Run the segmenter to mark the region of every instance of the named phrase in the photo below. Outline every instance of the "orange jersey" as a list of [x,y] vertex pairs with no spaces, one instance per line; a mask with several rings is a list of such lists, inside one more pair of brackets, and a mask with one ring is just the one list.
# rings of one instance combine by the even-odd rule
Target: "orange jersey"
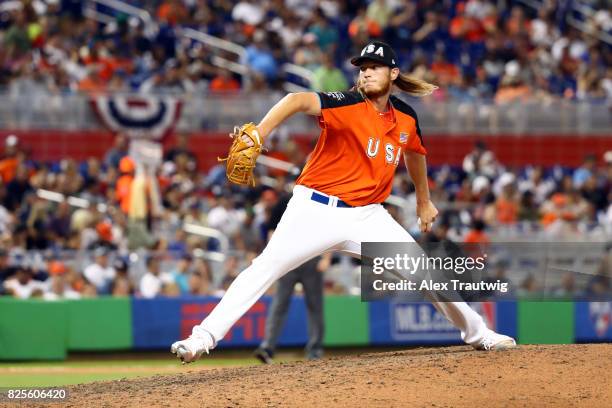
[[319,124],[322,130],[315,148],[296,183],[337,197],[354,207],[383,202],[390,194],[395,170],[402,158],[404,152],[410,151],[425,155],[426,151],[424,147],[416,113],[411,107],[396,97],[391,95],[389,112],[383,114],[379,113],[370,101],[365,98],[358,92],[339,92],[319,93],[321,104],[321,114]]

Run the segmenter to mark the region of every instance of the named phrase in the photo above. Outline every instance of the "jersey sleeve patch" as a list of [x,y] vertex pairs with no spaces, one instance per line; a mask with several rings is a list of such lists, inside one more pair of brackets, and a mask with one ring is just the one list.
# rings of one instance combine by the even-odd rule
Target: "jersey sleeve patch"
[[363,101],[363,97],[357,92],[347,91],[340,91],[336,92],[319,92],[317,93],[320,99],[321,109],[327,109],[341,107],[355,104]]

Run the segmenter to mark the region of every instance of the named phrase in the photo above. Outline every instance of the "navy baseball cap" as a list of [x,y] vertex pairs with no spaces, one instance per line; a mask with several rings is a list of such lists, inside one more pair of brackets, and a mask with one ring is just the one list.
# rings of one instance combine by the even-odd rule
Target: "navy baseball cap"
[[354,57],[351,59],[351,63],[356,66],[360,66],[363,62],[370,61],[376,62],[394,68],[398,67],[397,61],[397,57],[393,49],[387,44],[381,41],[371,41],[363,48],[359,56]]

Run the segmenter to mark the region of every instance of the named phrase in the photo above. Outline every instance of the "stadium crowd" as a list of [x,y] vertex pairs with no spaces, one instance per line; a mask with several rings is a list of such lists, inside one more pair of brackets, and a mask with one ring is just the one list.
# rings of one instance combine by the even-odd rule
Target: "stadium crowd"
[[[138,178],[133,160],[127,155],[127,139],[119,133],[114,145],[103,158],[93,157],[80,164],[68,158],[55,164],[33,161],[16,136],[6,137],[0,167],[0,282],[5,293],[25,298],[39,295],[48,299],[103,295],[135,295],[147,297],[189,295],[220,295],[233,279],[262,249],[268,236],[268,222],[278,202],[289,193],[293,177],[283,171],[258,166],[263,182],[257,188],[238,188],[227,184],[223,164],[201,173],[197,171],[197,158],[190,149],[188,137],[179,134],[175,145],[165,152],[163,166],[149,181],[148,191],[158,191],[159,206],[154,205],[155,193],[141,204],[147,208],[145,218],[133,221],[134,186]],[[612,232],[612,151],[602,157],[588,156],[579,168],[505,168],[482,141],[465,158],[462,168],[444,167],[433,169],[430,174],[432,197],[442,211],[432,234],[420,237],[414,212],[415,198],[411,182],[405,172],[398,171],[392,194],[404,200],[396,204],[386,204],[388,211],[415,236],[424,241],[450,240],[454,242],[481,243],[525,237],[530,240],[606,241]],[[356,292],[359,286],[357,263],[339,257],[334,262],[325,282],[327,292]],[[304,165],[305,155],[299,160],[284,144],[274,143],[269,154],[278,158],[291,158]],[[592,284],[610,291],[610,264],[602,264],[600,275]],[[204,236],[198,233],[198,226],[220,230],[220,235]],[[48,190],[62,195],[60,200],[41,193]],[[532,281],[525,281],[526,291],[538,288]],[[87,204],[78,203],[64,197],[76,197]],[[152,189],[151,179],[158,188]]]
[[[184,95],[211,92],[252,92],[280,88],[286,77],[281,65],[288,61],[313,71],[312,89],[327,91],[347,89],[355,72],[347,61],[371,38],[383,38],[397,50],[402,70],[441,86],[430,98],[466,102],[493,101],[498,104],[563,99],[609,104],[612,99],[612,55],[608,44],[567,24],[565,2],[546,0],[537,12],[516,1],[302,0],[174,0],[125,2],[149,10],[155,26],[118,12],[107,25],[85,16],[84,2],[76,0],[19,1],[0,2],[0,88],[16,98],[21,95],[120,92],[172,92]],[[120,133],[106,155],[78,162],[69,158],[53,163],[37,161],[15,135],[6,137],[0,157],[0,291],[17,297],[72,298],[103,295],[138,296],[219,295],[266,244],[270,216],[290,190],[292,175],[258,166],[263,182],[257,189],[228,187],[222,165],[201,173],[186,135],[179,135],[156,174],[143,181],[133,160],[127,156],[129,140]],[[432,233],[419,239],[475,243],[525,236],[538,239],[606,240],[612,232],[612,151],[602,157],[588,156],[579,168],[506,168],[482,142],[478,142],[459,168],[448,166],[432,169],[430,176],[431,195],[443,214]],[[250,82],[213,64],[215,57],[236,58],[182,36],[183,28],[192,28],[246,47],[243,63],[251,71]],[[393,194],[400,199],[387,206],[389,213],[418,237],[414,192],[405,171],[396,175]],[[326,279],[326,291],[355,293],[359,288],[359,268],[346,258],[336,257]],[[589,31],[612,32],[612,21],[604,1],[591,1],[594,12],[585,23]],[[302,167],[307,157],[289,141],[271,141],[269,154]],[[611,290],[609,262],[584,290],[593,291]],[[139,182],[147,198],[135,200],[131,192]],[[532,278],[520,284],[528,292],[538,287]]]
[[[354,70],[347,60],[372,38],[382,38],[396,48],[402,70],[441,86],[433,97],[442,100],[472,101],[486,99],[505,104],[530,98],[545,102],[558,99],[580,100],[595,103],[609,103],[612,97],[612,55],[610,45],[596,37],[596,33],[612,33],[612,19],[605,0],[585,2],[592,14],[583,21],[585,29],[581,31],[568,24],[566,18],[571,12],[571,2],[545,0],[537,11],[517,1],[469,0],[465,1],[401,0],[273,0],[261,1],[199,0],[125,1],[149,12],[154,18],[152,24],[112,10],[99,9],[114,15],[113,22],[104,25],[85,15],[83,0],[7,1],[15,6],[0,8],[0,87],[6,87],[14,94],[38,92],[52,93],[137,91],[189,93],[251,91],[279,88],[288,75],[281,68],[288,61],[313,71],[312,88],[331,92],[344,89],[353,81]],[[246,51],[241,59],[182,36],[182,28],[191,28],[242,45]],[[214,57],[233,59],[249,68],[251,82],[213,64]]]

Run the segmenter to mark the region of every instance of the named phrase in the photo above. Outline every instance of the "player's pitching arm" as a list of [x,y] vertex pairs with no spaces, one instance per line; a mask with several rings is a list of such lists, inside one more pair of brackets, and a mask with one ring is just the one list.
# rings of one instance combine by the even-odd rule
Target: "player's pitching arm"
[[[274,129],[287,119],[296,113],[300,112],[315,116],[321,115],[321,105],[319,97],[315,92],[298,92],[296,93],[289,93],[272,107],[257,126],[259,133],[264,140]],[[243,139],[247,143],[252,143],[249,140]]]
[[433,223],[438,213],[438,211],[431,201],[428,183],[426,157],[419,153],[409,151],[404,153],[404,160],[409,173],[415,186],[417,205],[416,211],[420,221],[420,228],[422,232],[426,232],[430,231]]

